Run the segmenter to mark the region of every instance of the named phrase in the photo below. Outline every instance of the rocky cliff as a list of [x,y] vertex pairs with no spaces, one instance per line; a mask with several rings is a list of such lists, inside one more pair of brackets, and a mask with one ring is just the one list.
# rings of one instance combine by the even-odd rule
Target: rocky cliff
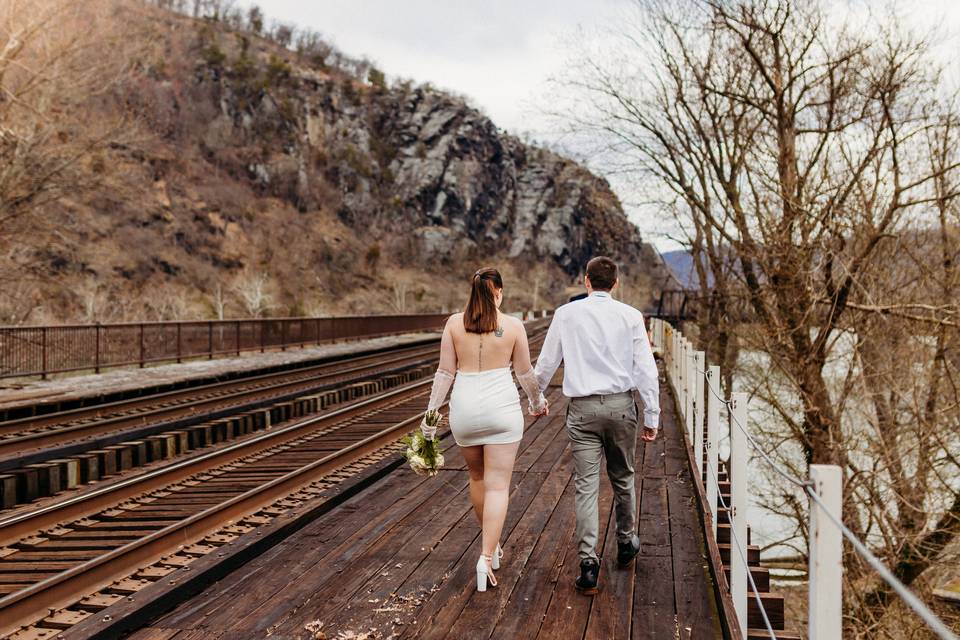
[[505,271],[508,307],[551,306],[563,300],[591,255],[610,254],[624,265],[627,298],[640,305],[663,274],[662,266],[627,218],[607,182],[567,159],[504,134],[487,117],[461,99],[432,88],[404,82],[387,85],[377,70],[350,71],[329,64],[327,57],[298,54],[263,37],[226,29],[222,24],[153,11],[147,13],[155,37],[132,73],[111,97],[129,111],[137,134],[92,158],[90,170],[103,174],[98,189],[59,201],[56,214],[65,220],[55,237],[21,256],[21,269],[39,284],[34,297],[59,301],[33,314],[33,319],[109,320],[140,317],[412,311],[456,308],[464,301],[466,277],[480,266],[495,265]]

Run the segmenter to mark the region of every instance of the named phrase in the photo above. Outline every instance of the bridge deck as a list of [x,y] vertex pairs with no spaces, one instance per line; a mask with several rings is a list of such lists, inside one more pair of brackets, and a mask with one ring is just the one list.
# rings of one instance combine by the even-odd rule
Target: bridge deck
[[616,569],[612,495],[606,479],[601,484],[601,546],[605,557],[599,595],[592,598],[576,594],[572,584],[578,570],[574,531],[572,460],[564,428],[564,402],[557,389],[552,390],[554,414],[528,425],[518,458],[505,534],[505,557],[497,589],[477,594],[472,570],[479,550],[479,528],[469,507],[463,459],[452,446],[447,455],[448,468],[435,478],[422,480],[404,468],[394,473],[130,637],[137,640],[344,638],[654,638],[713,638],[721,636],[679,424],[664,384],[662,436],[652,444],[637,443],[637,487],[640,498],[639,534],[644,548],[633,567]]

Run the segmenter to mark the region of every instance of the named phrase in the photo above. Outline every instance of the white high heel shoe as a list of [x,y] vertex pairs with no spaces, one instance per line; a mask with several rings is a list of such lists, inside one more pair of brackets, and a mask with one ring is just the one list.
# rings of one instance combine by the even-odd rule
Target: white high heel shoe
[[491,563],[491,568],[494,570],[500,570],[500,561],[504,554],[502,548],[498,542],[496,550],[492,556]]
[[492,566],[488,569],[487,560],[491,558],[491,565],[493,556],[487,556],[481,553],[476,567],[477,579],[477,588],[478,592],[486,592],[487,586],[494,587],[498,586],[491,571]]

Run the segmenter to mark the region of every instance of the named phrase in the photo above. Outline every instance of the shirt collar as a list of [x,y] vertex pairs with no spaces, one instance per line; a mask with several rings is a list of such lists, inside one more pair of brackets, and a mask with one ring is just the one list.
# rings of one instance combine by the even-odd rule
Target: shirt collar
[[609,292],[607,291],[594,291],[588,296],[590,297],[605,298],[609,298],[611,297]]

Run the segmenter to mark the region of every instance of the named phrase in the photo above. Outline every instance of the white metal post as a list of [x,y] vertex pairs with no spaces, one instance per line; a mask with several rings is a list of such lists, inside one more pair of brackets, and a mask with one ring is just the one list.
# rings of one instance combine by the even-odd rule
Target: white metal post
[[704,380],[705,360],[705,351],[695,351],[693,360],[694,374],[694,425],[693,442],[697,474],[702,474],[704,455],[704,411],[705,407],[704,386]]
[[677,338],[675,355],[676,363],[676,379],[675,381],[677,393],[679,394],[679,401],[681,413],[682,413],[683,409],[683,338],[679,331],[676,332]]
[[678,343],[678,371],[679,375],[678,386],[678,391],[680,395],[680,402],[681,420],[685,422],[686,408],[686,350],[685,339],[681,336]]
[[[809,508],[809,628],[809,640],[831,640],[842,637],[842,533],[827,517],[819,504],[811,500]],[[842,470],[838,465],[814,465],[809,467],[813,487],[828,510],[839,517],[842,509]]]
[[677,334],[676,330],[671,328],[670,333],[670,381],[673,385],[673,389],[676,393],[677,387]]
[[719,366],[713,365],[707,371],[706,381],[710,389],[706,395],[707,403],[707,446],[706,453],[708,465],[706,480],[707,499],[713,518],[713,535],[716,540],[717,524],[717,500],[718,488],[717,479],[714,473],[718,472],[719,452],[720,399],[721,395],[719,379]]
[[686,401],[685,424],[688,441],[694,446],[694,406],[696,367],[695,358],[695,353],[692,343],[687,342],[686,358],[687,374],[685,388],[686,386]]
[[747,482],[748,452],[746,435],[743,429],[748,427],[747,394],[741,392],[731,393],[731,413],[730,436],[731,448],[728,478],[730,482],[731,492],[731,548],[730,552],[731,576],[730,587],[735,609],[743,638],[747,633],[747,601],[748,593],[747,582],[748,560],[746,512],[748,503]]

